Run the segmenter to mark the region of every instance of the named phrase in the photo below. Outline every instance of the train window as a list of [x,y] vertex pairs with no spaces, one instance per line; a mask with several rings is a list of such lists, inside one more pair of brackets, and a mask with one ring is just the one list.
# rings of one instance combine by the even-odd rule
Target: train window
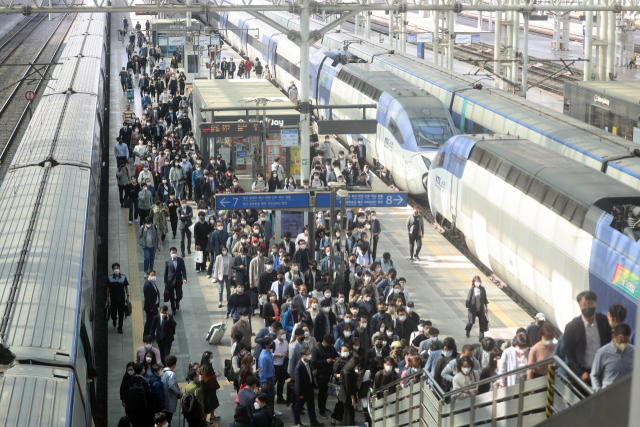
[[432,168],[435,168],[442,167],[444,163],[445,155],[446,154],[444,151],[440,151],[435,158],[432,164]]
[[398,142],[400,144],[404,144],[404,140],[399,128],[393,118],[390,118],[389,125],[388,127],[391,132],[394,136]]
[[447,118],[425,118],[419,118],[411,119],[411,123],[418,147],[439,146],[443,144],[453,136]]
[[564,112],[569,112],[570,110],[571,100],[569,99],[565,99],[564,101],[563,108]]

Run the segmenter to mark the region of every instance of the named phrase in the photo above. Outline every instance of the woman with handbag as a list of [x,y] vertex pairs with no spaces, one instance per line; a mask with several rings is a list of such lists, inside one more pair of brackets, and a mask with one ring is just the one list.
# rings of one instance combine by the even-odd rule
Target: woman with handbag
[[[255,360],[252,355],[247,352],[241,359],[241,369],[238,378],[238,386],[237,390],[238,392],[243,389],[246,385],[246,381],[250,376],[254,376],[254,371],[253,367]],[[239,403],[239,398],[237,395],[236,403]]]
[[[361,375],[359,367],[361,359],[356,355],[346,363],[340,374],[340,388],[338,396],[338,400],[331,415],[331,425],[336,427],[336,420],[343,421],[344,426],[355,425],[355,405],[358,400],[358,389],[357,382]],[[346,419],[343,420],[346,415]]]
[[202,382],[204,394],[204,412],[211,415],[210,420],[220,420],[221,418],[215,415],[215,409],[220,405],[217,397],[216,390],[220,388],[217,379],[222,376],[222,372],[216,372],[213,366],[213,354],[209,351],[205,351],[203,354],[200,365],[200,374],[202,378]]
[[233,383],[234,388],[237,392],[239,389],[239,376],[242,369],[241,361],[245,354],[249,353],[245,344],[239,343],[235,347],[234,353],[231,360],[231,369],[228,377],[227,378],[229,382]]

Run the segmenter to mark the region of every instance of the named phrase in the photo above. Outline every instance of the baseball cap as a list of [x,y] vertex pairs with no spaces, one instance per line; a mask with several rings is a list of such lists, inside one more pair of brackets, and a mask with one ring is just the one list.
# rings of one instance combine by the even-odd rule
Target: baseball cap
[[537,313],[535,316],[536,319],[544,321],[546,320],[546,315],[545,317],[544,313]]

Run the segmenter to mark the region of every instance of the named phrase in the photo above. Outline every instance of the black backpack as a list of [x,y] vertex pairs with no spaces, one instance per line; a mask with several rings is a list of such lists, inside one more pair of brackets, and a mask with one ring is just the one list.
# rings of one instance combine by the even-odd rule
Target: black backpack
[[193,420],[200,416],[201,413],[200,409],[200,405],[195,396],[195,391],[201,387],[198,386],[193,389],[182,399],[181,406],[182,412],[184,416],[187,421]]
[[134,408],[148,412],[150,408],[149,403],[147,399],[147,393],[143,383],[137,382],[130,387],[128,391],[128,404],[127,402],[129,408]]
[[279,418],[275,416],[274,416],[271,421],[270,427],[284,427],[284,422]]

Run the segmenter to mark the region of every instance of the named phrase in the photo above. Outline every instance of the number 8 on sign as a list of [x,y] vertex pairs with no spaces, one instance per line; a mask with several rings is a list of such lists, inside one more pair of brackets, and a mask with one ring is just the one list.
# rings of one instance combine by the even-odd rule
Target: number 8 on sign
[[388,204],[388,205],[392,204],[392,196],[387,196],[386,199],[386,204]]

